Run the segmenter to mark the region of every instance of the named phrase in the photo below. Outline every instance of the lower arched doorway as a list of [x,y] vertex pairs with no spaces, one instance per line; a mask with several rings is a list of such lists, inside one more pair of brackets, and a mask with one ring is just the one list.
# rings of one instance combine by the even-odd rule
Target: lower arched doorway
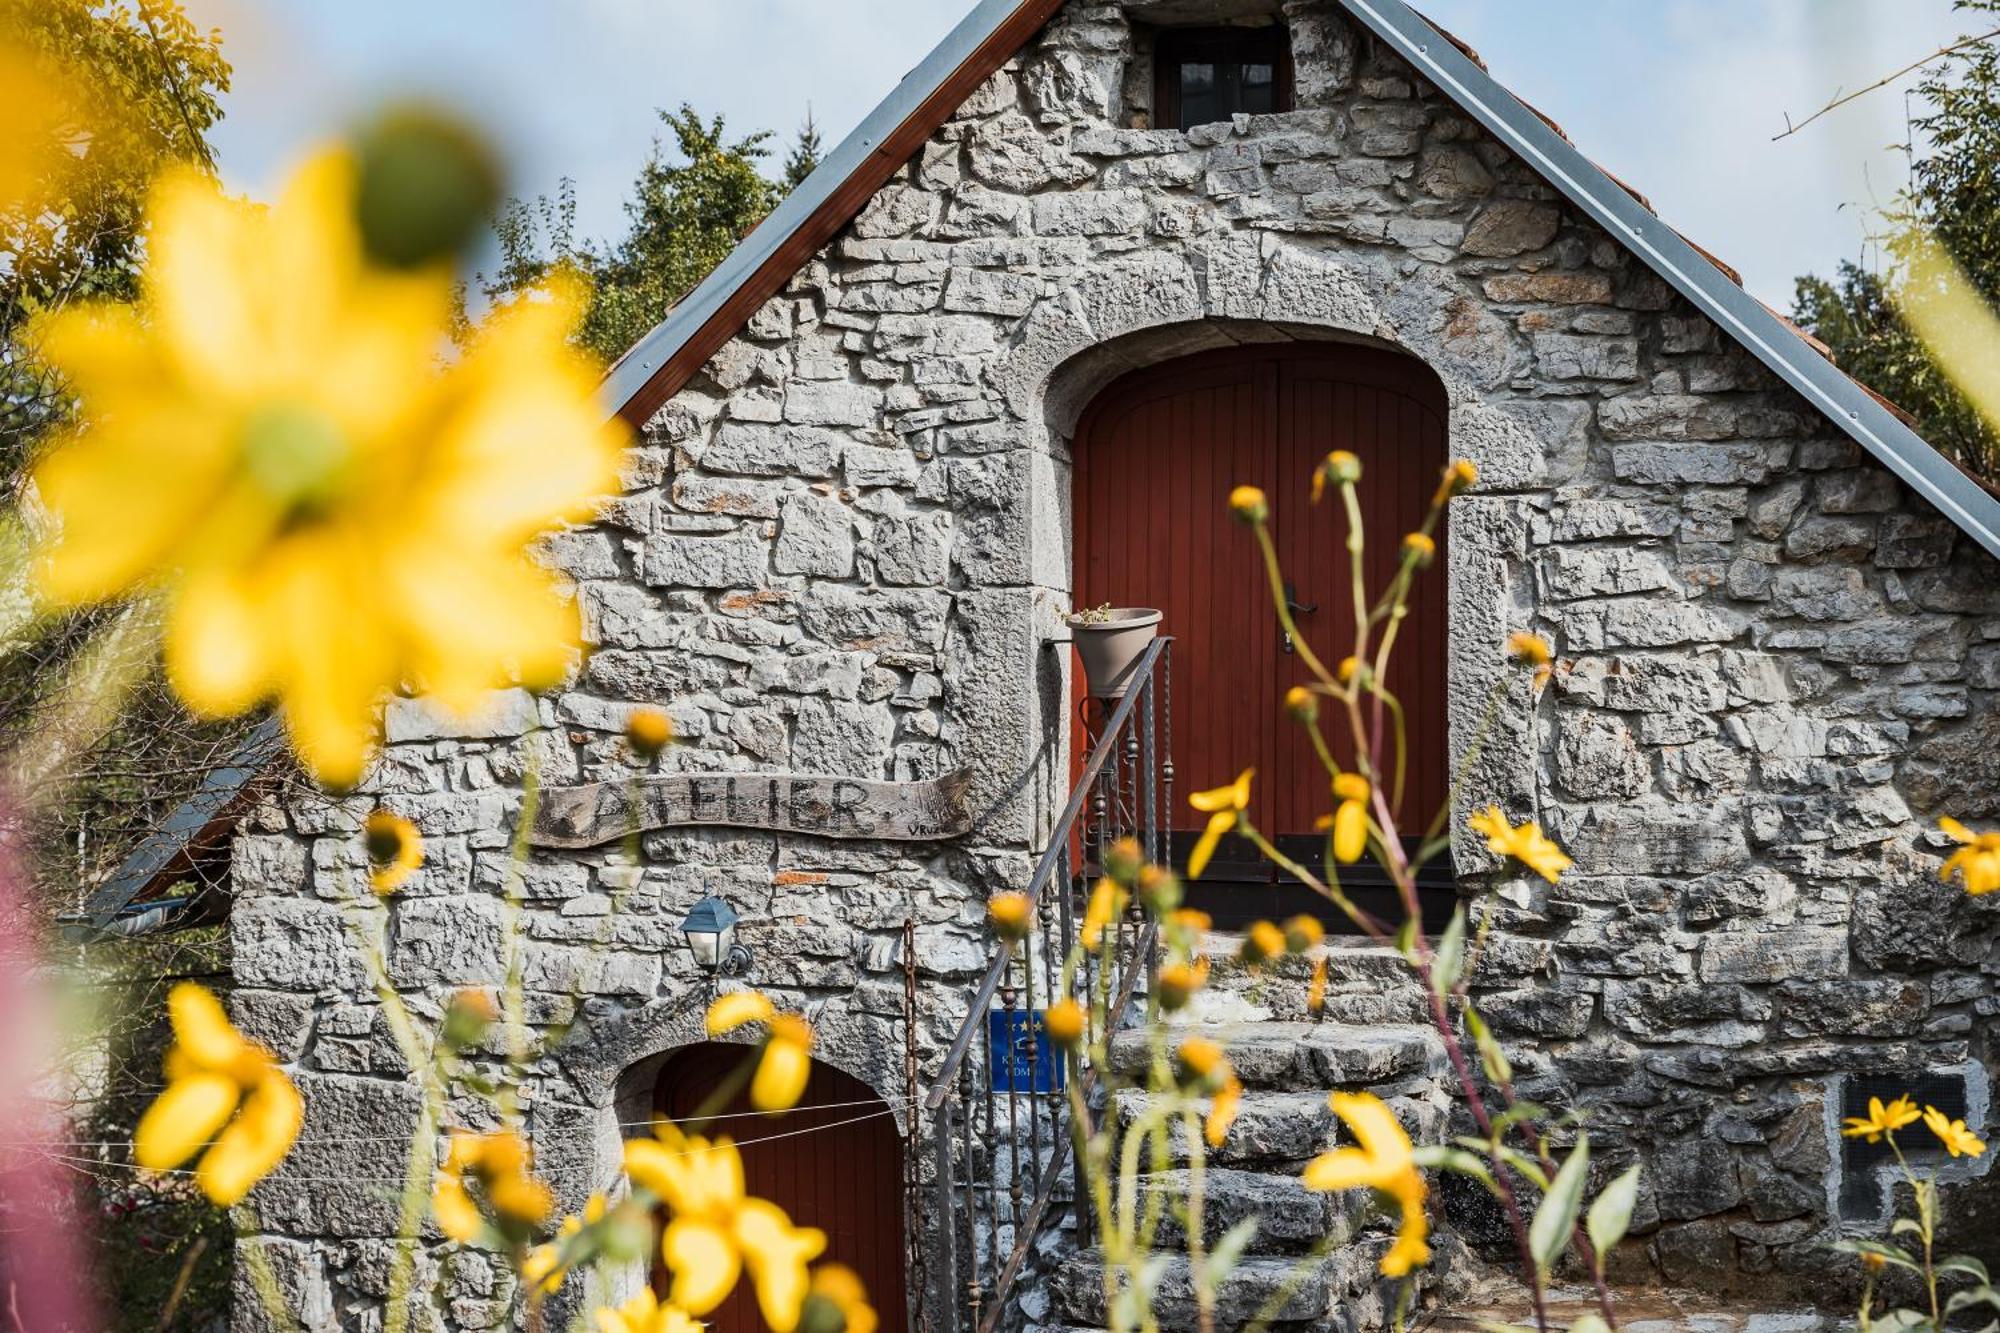
[[[702,1132],[728,1135],[740,1146],[748,1193],[776,1202],[797,1224],[816,1226],[828,1234],[827,1260],[844,1263],[860,1274],[886,1333],[906,1328],[903,1153],[892,1110],[866,1084],[832,1067],[816,1061],[805,1093],[794,1110],[772,1116],[755,1112],[742,1092],[726,1104]],[[655,1112],[681,1123],[702,1111],[713,1091],[729,1082],[752,1052],[740,1044],[700,1043],[676,1052],[662,1065],[655,1088]],[[754,1295],[747,1280],[703,1322],[712,1333],[765,1333]]]
[[[1421,521],[1447,457],[1447,401],[1442,383],[1420,360],[1386,348],[1328,341],[1277,341],[1183,356],[1128,373],[1098,392],[1078,421],[1073,456],[1073,603],[1153,607],[1165,612],[1162,631],[1175,637],[1169,743],[1177,792],[1167,820],[1178,865],[1206,819],[1186,805],[1186,793],[1225,784],[1243,767],[1257,768],[1253,815],[1261,830],[1304,865],[1320,865],[1322,839],[1313,820],[1331,809],[1327,776],[1307,736],[1280,705],[1287,689],[1310,676],[1277,622],[1258,543],[1228,512],[1225,498],[1238,484],[1260,486],[1271,498],[1271,529],[1298,624],[1330,666],[1352,651],[1354,596],[1344,514],[1336,496],[1310,501],[1312,471],[1335,448],[1355,452],[1363,462],[1364,577],[1371,600],[1398,566],[1400,537]],[[1408,719],[1409,768],[1399,822],[1407,834],[1425,829],[1449,790],[1443,532],[1437,560],[1418,585],[1387,674]],[[1304,910],[1327,918],[1324,901],[1288,880],[1243,839],[1227,838],[1189,898],[1227,927]],[[1350,896],[1391,919],[1401,915],[1381,871],[1358,865],[1341,875]],[[1448,856],[1434,859],[1425,916],[1447,919],[1453,900]],[[1354,764],[1344,728],[1334,719],[1325,730],[1343,768]]]

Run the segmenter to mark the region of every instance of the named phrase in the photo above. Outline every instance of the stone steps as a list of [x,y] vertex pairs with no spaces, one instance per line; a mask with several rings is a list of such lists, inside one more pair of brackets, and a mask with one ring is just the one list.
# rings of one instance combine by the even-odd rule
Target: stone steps
[[1313,1020],[1307,1002],[1314,965],[1323,959],[1327,965],[1327,981],[1319,1020],[1365,1025],[1421,1023],[1429,1018],[1425,995],[1404,961],[1393,949],[1343,938],[1331,939],[1303,955],[1289,955],[1252,970],[1239,961],[1240,934],[1210,931],[1200,945],[1211,964],[1209,983],[1174,1021],[1185,1023]]
[[[1208,1037],[1223,1046],[1245,1087],[1299,1091],[1374,1088],[1443,1073],[1447,1062],[1443,1043],[1433,1030],[1413,1024],[1354,1026],[1337,1023],[1253,1021],[1185,1025],[1183,1031]],[[1143,1076],[1152,1057],[1145,1031],[1135,1029],[1115,1034],[1109,1050],[1113,1069],[1129,1077]]]
[[[1339,1144],[1342,1132],[1323,1092],[1246,1091],[1230,1131],[1221,1148],[1204,1148],[1204,1161],[1212,1168],[1262,1167],[1294,1173],[1310,1158]],[[1448,1114],[1442,1102],[1419,1095],[1390,1095],[1385,1099],[1415,1142],[1435,1144],[1445,1141]],[[1122,1127],[1129,1127],[1155,1095],[1141,1090],[1125,1089],[1117,1094],[1113,1109]],[[1185,1135],[1177,1126],[1170,1139],[1172,1159],[1177,1167],[1187,1162]]]
[[[1323,1260],[1303,1263],[1294,1257],[1245,1256],[1216,1289],[1215,1318],[1219,1327],[1240,1327],[1256,1316],[1269,1300],[1293,1284],[1271,1322],[1274,1327],[1334,1329],[1367,1326],[1366,1321],[1349,1322],[1344,1316],[1360,1315],[1367,1302],[1355,1300],[1376,1285],[1375,1268],[1383,1242],[1358,1244]],[[1055,1310],[1071,1325],[1101,1328],[1107,1323],[1101,1252],[1093,1249],[1077,1253],[1059,1266],[1052,1277]],[[1189,1263],[1184,1255],[1162,1255],[1164,1270],[1156,1288],[1152,1311],[1162,1329],[1172,1333],[1199,1329],[1199,1318]]]

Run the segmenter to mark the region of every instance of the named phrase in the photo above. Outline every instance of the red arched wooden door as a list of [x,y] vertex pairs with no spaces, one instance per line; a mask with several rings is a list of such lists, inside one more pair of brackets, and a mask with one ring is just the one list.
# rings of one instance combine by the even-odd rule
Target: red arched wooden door
[[[1254,536],[1225,507],[1231,487],[1256,484],[1271,498],[1271,528],[1303,631],[1330,667],[1353,645],[1354,618],[1344,517],[1335,495],[1310,504],[1311,473],[1330,450],[1345,447],[1361,457],[1367,592],[1372,600],[1394,572],[1401,536],[1420,522],[1446,459],[1446,408],[1442,386],[1422,363],[1392,352],[1340,344],[1289,343],[1199,354],[1133,372],[1102,391],[1080,420],[1075,451],[1074,603],[1159,607],[1165,632],[1175,637],[1171,755],[1175,766],[1174,842],[1184,847],[1204,819],[1184,804],[1187,792],[1225,784],[1244,766],[1258,769],[1252,816],[1260,829],[1319,861],[1313,821],[1332,806],[1325,775],[1303,730],[1282,712],[1282,694],[1310,674],[1283,640]],[[1408,718],[1410,766],[1400,818],[1406,831],[1420,834],[1448,792],[1445,614],[1441,558],[1420,580],[1393,656],[1389,676]],[[1288,889],[1248,845],[1229,839],[1213,861],[1195,900],[1226,924],[1325,904]],[[1345,727],[1329,715],[1324,728],[1344,766],[1351,762]],[[1357,897],[1380,899],[1361,872]]]
[[[860,1274],[886,1333],[906,1328],[903,1172],[902,1146],[890,1108],[866,1085],[839,1070],[816,1062],[799,1106],[778,1116],[755,1113],[741,1093],[702,1132],[732,1137],[740,1148],[748,1193],[776,1202],[797,1225],[818,1227],[828,1234],[828,1247],[821,1260],[842,1262]],[[654,1104],[660,1114],[685,1123],[701,1109],[712,1091],[733,1077],[750,1051],[739,1044],[701,1043],[676,1052],[660,1070]],[[747,1275],[723,1305],[702,1320],[711,1333],[766,1333]]]

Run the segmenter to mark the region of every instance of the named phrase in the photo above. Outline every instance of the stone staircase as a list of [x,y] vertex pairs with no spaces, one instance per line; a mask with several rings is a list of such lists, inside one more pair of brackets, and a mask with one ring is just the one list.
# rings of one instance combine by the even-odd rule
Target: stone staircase
[[[1244,1258],[1217,1294],[1217,1330],[1239,1329],[1289,1284],[1271,1327],[1280,1330],[1385,1328],[1396,1291],[1375,1270],[1392,1233],[1361,1194],[1327,1195],[1306,1191],[1298,1178],[1306,1160],[1339,1142],[1343,1130],[1325,1102],[1330,1089],[1369,1090],[1384,1098],[1416,1141],[1438,1143],[1445,1137],[1450,1105],[1445,1049],[1428,1022],[1423,994],[1393,950],[1341,938],[1252,974],[1235,961],[1240,938],[1219,932],[1204,942],[1213,963],[1209,986],[1173,1020],[1178,1031],[1205,1035],[1224,1045],[1246,1089],[1239,1114],[1223,1147],[1206,1153],[1204,1231],[1210,1243],[1253,1212],[1263,1220]],[[1098,1251],[1071,1247],[1053,1268],[1045,1311],[1030,1311],[1040,1331],[1104,1327],[1105,1301]],[[1172,1255],[1154,1307],[1163,1330],[1195,1330],[1198,1319],[1179,1223],[1163,1226],[1159,1248]],[[1431,1300],[1472,1262],[1448,1234],[1439,1234],[1433,1207],[1435,1261],[1420,1280],[1420,1300]],[[1142,1188],[1182,1201],[1188,1186],[1184,1137],[1175,1133],[1172,1168],[1146,1177]],[[1133,1031],[1113,1040],[1112,1064],[1127,1077],[1141,1077],[1150,1057],[1142,1032]],[[1306,1001],[1312,963],[1323,956],[1329,965],[1325,1003],[1317,1021],[1309,1016]],[[1127,1090],[1117,1094],[1112,1113],[1128,1125],[1142,1114],[1152,1094]],[[1303,1258],[1330,1233],[1352,1236],[1319,1260]]]

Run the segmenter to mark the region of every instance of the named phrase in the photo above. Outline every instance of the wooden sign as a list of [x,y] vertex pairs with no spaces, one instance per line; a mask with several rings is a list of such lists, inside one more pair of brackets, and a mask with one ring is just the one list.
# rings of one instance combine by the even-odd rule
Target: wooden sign
[[649,775],[626,782],[602,782],[542,792],[530,840],[534,846],[573,849],[613,842],[633,831],[635,820],[629,805],[636,798],[638,831],[690,826],[729,826],[799,833],[831,838],[921,841],[956,837],[970,830],[971,816],[965,805],[972,770],[965,767],[932,781],[898,783],[825,775],[738,773]]

